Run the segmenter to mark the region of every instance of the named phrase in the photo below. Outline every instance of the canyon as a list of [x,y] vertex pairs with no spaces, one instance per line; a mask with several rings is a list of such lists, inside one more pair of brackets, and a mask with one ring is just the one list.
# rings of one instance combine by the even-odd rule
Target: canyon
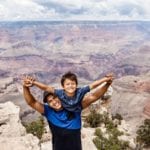
[[[0,22],[0,103],[11,101],[21,107],[20,116],[23,121],[32,121],[38,114],[25,103],[22,92],[21,76],[25,74],[35,76],[37,80],[56,87],[60,87],[60,79],[63,74],[68,71],[71,71],[77,74],[79,81],[79,86],[86,85],[112,71],[116,77],[112,86],[114,90],[110,105],[112,114],[118,113],[122,115],[125,120],[131,125],[134,133],[139,125],[146,118],[150,118],[150,48],[150,22],[140,22],[136,21],[132,22],[114,22],[116,21],[108,22],[100,22],[96,21],[90,22],[86,21],[70,22],[57,21],[53,22],[44,22],[38,21],[30,22],[23,21],[19,22]],[[33,87],[32,90],[37,98],[42,101],[42,91]]]

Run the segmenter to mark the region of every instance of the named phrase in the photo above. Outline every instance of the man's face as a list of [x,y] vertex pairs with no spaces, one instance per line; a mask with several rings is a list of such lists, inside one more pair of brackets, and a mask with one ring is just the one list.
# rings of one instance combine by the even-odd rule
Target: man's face
[[58,97],[52,95],[48,95],[50,96],[47,96],[47,102],[50,107],[57,111],[62,110],[62,106],[61,102]]

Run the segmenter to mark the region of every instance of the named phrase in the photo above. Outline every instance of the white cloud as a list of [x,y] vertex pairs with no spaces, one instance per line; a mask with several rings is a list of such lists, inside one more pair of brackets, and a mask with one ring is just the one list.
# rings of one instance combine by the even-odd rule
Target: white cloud
[[47,10],[41,5],[38,4],[31,0],[26,0],[22,1],[18,0],[6,0],[2,2],[0,2],[0,20],[32,20],[47,19],[51,17],[57,16],[57,13],[55,13],[55,9]]
[[150,20],[150,1],[148,0],[94,0],[77,0],[73,1],[69,0],[0,0],[0,20],[54,20],[106,20]]

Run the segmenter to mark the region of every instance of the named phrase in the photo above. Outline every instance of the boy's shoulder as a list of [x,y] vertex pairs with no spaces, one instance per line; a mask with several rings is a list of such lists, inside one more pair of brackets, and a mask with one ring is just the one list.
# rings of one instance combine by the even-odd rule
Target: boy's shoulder
[[82,87],[78,87],[77,90],[78,91],[89,91],[90,90],[90,86],[88,85],[86,85]]
[[58,95],[64,93],[64,89],[55,89],[54,92],[54,94]]

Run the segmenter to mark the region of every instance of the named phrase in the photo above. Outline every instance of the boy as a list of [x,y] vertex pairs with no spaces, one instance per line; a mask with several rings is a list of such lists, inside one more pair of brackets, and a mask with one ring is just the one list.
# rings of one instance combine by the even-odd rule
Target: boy
[[30,80],[26,80],[26,82],[30,82],[31,84],[36,86],[45,91],[50,92],[48,93],[53,93],[57,96],[58,96],[62,103],[63,108],[64,108],[70,112],[77,112],[81,111],[81,102],[85,94],[91,90],[97,87],[103,83],[108,81],[113,80],[113,76],[111,74],[93,82],[93,83],[87,86],[81,88],[77,88],[78,82],[77,77],[74,73],[70,72],[67,72],[62,76],[61,81],[62,89],[56,89],[50,86],[44,84],[32,79],[33,78],[27,78]]

